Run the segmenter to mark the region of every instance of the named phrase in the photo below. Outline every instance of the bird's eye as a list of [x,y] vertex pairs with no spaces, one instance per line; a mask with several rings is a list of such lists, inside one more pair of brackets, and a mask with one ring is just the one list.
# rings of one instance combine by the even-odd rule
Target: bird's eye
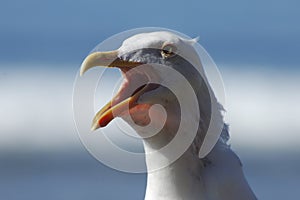
[[174,56],[175,54],[176,48],[172,45],[168,44],[164,46],[163,45],[161,52],[162,57],[164,58],[168,58]]

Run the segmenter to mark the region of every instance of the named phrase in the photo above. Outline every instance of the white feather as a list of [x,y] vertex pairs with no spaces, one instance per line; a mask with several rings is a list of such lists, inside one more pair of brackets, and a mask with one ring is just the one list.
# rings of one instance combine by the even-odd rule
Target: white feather
[[[148,172],[147,186],[145,200],[238,200],[255,200],[256,198],[249,186],[244,176],[240,160],[227,144],[227,141],[229,137],[227,127],[224,123],[221,114],[222,106],[218,106],[217,110],[213,110],[213,115],[216,114],[218,123],[223,127],[222,135],[214,146],[204,148],[212,149],[210,153],[203,158],[199,157],[200,145],[205,146],[206,143],[202,144],[201,131],[196,137],[194,142],[180,158],[165,168],[149,173]],[[178,46],[179,53],[193,64],[202,68],[200,59],[193,46],[198,40],[198,38],[190,40],[182,38],[170,32],[162,31],[164,32],[156,32],[140,34],[134,36],[124,41],[122,46],[119,49],[120,54],[143,48],[161,48],[162,44],[169,43]],[[153,146],[159,145],[163,142],[153,139],[144,141],[144,145],[146,154],[146,162],[147,166],[154,165],[164,159],[169,159],[163,155],[160,157],[147,157],[147,153],[154,151]],[[184,120],[195,123],[200,123],[195,118],[195,111],[191,108],[189,118]],[[166,131],[163,134],[168,136],[174,133]],[[204,79],[206,81],[203,69],[200,69]],[[216,133],[210,132],[208,139]],[[186,134],[189,134],[189,128],[186,126]],[[201,92],[201,88],[198,88],[196,92]],[[201,126],[201,120],[205,121],[205,119],[200,119]],[[212,100],[214,101],[214,95]],[[160,137],[162,140],[164,137]]]

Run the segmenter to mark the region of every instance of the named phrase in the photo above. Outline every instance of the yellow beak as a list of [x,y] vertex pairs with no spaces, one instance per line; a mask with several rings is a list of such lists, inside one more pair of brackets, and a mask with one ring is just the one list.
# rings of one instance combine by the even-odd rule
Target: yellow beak
[[[96,66],[109,67],[117,67],[121,69],[130,69],[142,64],[143,63],[129,61],[125,61],[119,58],[118,56],[119,54],[117,50],[113,51],[103,52],[95,52],[87,56],[83,62],[81,66],[80,72],[80,76],[81,76],[88,70]],[[118,114],[122,113],[123,110],[126,110],[127,106],[133,104],[137,98],[141,91],[136,93],[136,95],[127,98],[115,105],[113,105],[112,101],[108,102],[94,117],[91,129],[95,130],[100,127],[106,126],[115,116],[112,114]]]
[[126,61],[123,60],[118,57],[119,54],[117,50],[113,50],[115,51],[101,52],[95,52],[87,56],[83,62],[81,66],[80,72],[80,76],[82,76],[85,72],[91,68],[96,66],[111,67],[116,67],[120,68],[125,67],[135,67],[139,65],[141,65],[142,64],[138,62]]

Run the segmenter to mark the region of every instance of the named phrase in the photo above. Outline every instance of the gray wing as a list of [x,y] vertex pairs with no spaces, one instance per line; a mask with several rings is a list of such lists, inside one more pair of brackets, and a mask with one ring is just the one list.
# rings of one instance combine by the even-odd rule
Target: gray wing
[[225,143],[218,142],[214,148],[204,159],[205,165],[204,170],[202,175],[204,180],[204,186],[207,191],[207,194],[211,195],[208,199],[215,200],[256,200],[255,195],[251,189],[245,177],[242,169],[242,165],[239,159],[235,153],[231,150],[229,146],[224,144]]

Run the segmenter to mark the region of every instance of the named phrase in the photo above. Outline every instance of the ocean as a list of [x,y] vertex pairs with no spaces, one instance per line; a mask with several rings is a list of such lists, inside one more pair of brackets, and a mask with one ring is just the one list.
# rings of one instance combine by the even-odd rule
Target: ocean
[[[143,199],[146,185],[146,174],[133,174],[120,172],[105,166],[96,160],[83,149],[75,152],[46,152],[42,153],[36,152],[13,152],[4,154],[1,151],[0,162],[0,199],[7,200],[30,200],[35,199],[54,200],[64,200],[68,199],[77,200],[88,199],[92,200],[120,199],[136,200]],[[258,156],[240,156],[243,163],[245,173],[249,183],[259,199],[266,200],[297,199],[300,194],[299,188],[300,184],[300,157],[292,153],[288,155]]]

